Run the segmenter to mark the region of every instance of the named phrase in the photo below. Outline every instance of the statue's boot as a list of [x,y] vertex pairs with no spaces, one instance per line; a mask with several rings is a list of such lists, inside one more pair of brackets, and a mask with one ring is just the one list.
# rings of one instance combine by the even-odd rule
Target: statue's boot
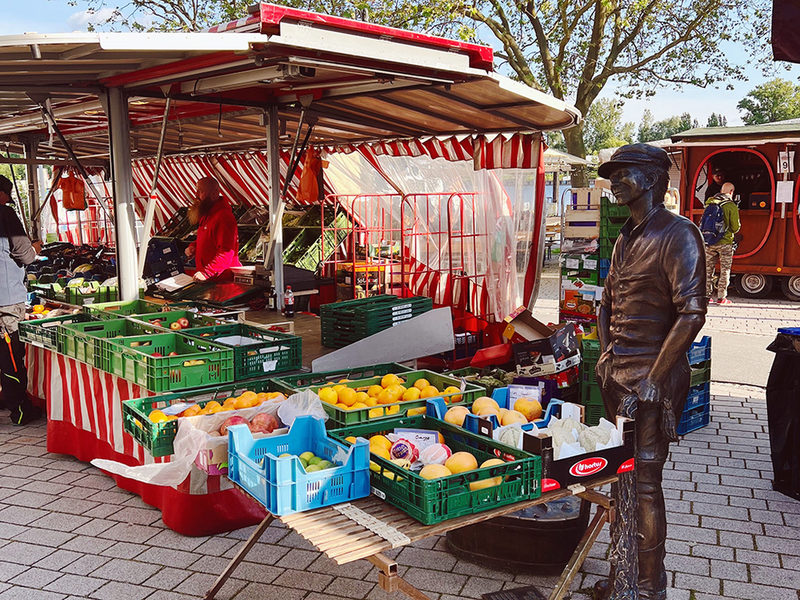
[[665,546],[663,542],[655,547],[647,550],[639,549],[639,600],[666,600],[667,577],[663,566],[665,555]]

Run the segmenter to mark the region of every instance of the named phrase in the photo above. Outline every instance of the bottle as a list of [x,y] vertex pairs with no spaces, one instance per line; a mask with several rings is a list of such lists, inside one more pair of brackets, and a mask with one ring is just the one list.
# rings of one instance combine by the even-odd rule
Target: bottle
[[267,302],[268,310],[275,311],[277,306],[276,295],[274,288],[271,287],[267,296]]
[[285,307],[284,312],[285,312],[285,316],[290,318],[294,316],[294,296],[291,287],[287,285],[285,293],[284,302]]

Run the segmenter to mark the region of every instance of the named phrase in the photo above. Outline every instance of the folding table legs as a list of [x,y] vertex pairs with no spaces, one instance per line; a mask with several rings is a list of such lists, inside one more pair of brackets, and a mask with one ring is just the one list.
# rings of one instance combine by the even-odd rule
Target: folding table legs
[[213,600],[228,579],[236,568],[244,559],[249,552],[275,518],[273,515],[268,513],[267,515],[254,531],[240,550],[217,579],[213,586],[205,596],[205,600]]
[[429,597],[399,576],[396,562],[379,553],[366,559],[380,570],[379,577],[379,584],[382,589],[388,593],[399,591],[403,593],[414,600],[430,600]]

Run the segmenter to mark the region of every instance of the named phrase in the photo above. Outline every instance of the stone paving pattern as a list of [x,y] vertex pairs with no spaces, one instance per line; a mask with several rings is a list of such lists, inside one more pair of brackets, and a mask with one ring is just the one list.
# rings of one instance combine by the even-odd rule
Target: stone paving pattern
[[[68,456],[47,454],[44,424],[19,428],[11,426],[4,411],[0,417],[0,600],[53,600],[84,598],[103,600],[183,600],[201,598],[252,530],[244,529],[223,535],[195,538],[181,536],[165,528],[158,511],[117,486],[93,467]],[[800,600],[800,503],[772,490],[765,402],[762,390],[713,384],[712,418],[710,426],[689,434],[674,446],[664,474],[669,516],[667,565],[670,583],[669,600],[712,600],[718,598],[761,600]],[[339,567],[280,524],[271,526],[218,596],[222,599],[336,600],[343,598],[379,600],[406,596],[385,594],[377,585],[377,571],[364,560]],[[435,537],[393,552],[403,576],[434,599],[480,598],[483,593],[533,584],[548,593],[558,578],[534,573],[500,572],[457,559],[447,553],[444,538]],[[572,600],[587,600],[590,586],[609,569],[606,560],[608,533],[604,531],[573,586]]]

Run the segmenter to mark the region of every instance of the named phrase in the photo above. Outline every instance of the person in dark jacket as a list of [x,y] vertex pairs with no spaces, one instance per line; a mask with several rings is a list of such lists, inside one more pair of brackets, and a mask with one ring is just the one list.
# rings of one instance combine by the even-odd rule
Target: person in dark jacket
[[32,243],[25,233],[22,223],[13,209],[11,193],[14,185],[8,178],[0,175],[0,386],[2,390],[0,397],[0,406],[11,411],[10,417],[13,424],[22,425],[41,417],[41,410],[33,406],[27,395],[27,376],[24,344],[19,340],[18,325],[25,315],[25,304],[27,292],[25,285],[25,266],[34,262],[41,247],[40,242]]

